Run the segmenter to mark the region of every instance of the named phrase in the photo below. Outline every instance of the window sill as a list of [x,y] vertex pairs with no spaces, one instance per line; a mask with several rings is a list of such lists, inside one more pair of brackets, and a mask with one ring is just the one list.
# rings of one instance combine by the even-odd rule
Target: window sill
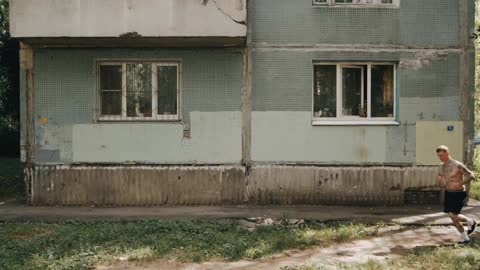
[[334,5],[322,4],[314,4],[313,7],[316,8],[375,8],[394,9],[399,9],[399,6],[394,4],[338,4]]
[[312,126],[397,126],[400,124],[396,121],[392,120],[312,120]]
[[165,118],[157,117],[159,118],[151,117],[147,118],[141,117],[122,117],[106,116],[102,116],[104,117],[99,117],[98,120],[100,122],[179,122],[182,120],[177,117],[173,118]]

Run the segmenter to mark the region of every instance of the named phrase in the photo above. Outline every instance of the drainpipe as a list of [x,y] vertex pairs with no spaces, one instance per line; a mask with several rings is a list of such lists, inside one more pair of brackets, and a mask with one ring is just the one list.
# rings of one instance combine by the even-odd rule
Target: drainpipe
[[248,202],[249,195],[248,188],[249,178],[251,166],[251,85],[252,63],[251,34],[251,22],[249,14],[250,0],[246,0],[246,25],[247,29],[246,38],[246,45],[243,51],[243,82],[242,105],[242,164],[245,168],[245,179],[246,192],[244,196],[244,202]]
[[34,114],[33,107],[34,85],[34,52],[31,46],[20,41],[20,70],[25,73],[25,100],[26,108],[25,115],[26,113],[25,122],[26,127],[25,142],[25,160],[24,177],[26,192],[27,204],[31,204],[31,189],[33,170],[34,133]]
[[[460,46],[461,51],[460,60],[460,116],[464,126],[463,135],[464,146],[463,150],[464,162],[467,166],[471,168],[473,164],[473,159],[474,153],[473,149],[474,127],[474,100],[475,88],[474,83],[475,77],[475,49],[472,35],[474,31],[475,1],[465,0],[459,0],[460,20]],[[467,192],[470,188],[470,185],[467,185]]]

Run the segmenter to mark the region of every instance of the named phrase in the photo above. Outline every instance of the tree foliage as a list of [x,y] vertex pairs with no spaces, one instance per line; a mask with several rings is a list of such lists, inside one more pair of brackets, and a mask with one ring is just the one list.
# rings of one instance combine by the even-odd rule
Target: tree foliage
[[[480,130],[480,119],[478,116],[480,113],[480,90],[479,92],[480,86],[480,70],[478,66],[480,62],[480,54],[478,50],[480,49],[480,39],[476,38],[475,41],[475,46],[476,50],[475,57],[475,128],[476,132]],[[477,22],[476,21],[477,29],[479,24],[478,22]]]
[[480,63],[480,55],[479,51],[480,47],[480,24],[478,8],[479,8],[480,0],[475,0],[475,5],[476,9],[475,16],[475,32],[473,35],[475,46],[475,88],[475,130],[477,133],[480,129],[480,119],[478,116],[480,113],[480,90],[479,92],[480,86],[480,69],[477,67]]
[[18,155],[19,141],[19,54],[19,45],[18,41],[11,39],[9,31],[8,10],[8,0],[0,0],[0,155]]

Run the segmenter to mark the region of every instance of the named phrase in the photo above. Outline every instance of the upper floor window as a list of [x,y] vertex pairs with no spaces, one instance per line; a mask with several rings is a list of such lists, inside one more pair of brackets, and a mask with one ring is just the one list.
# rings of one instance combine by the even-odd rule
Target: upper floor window
[[398,6],[400,0],[313,0],[313,4],[316,5],[396,5]]
[[313,110],[313,124],[395,124],[396,84],[396,76],[395,65],[390,63],[319,63],[314,65]]
[[179,109],[180,85],[179,70],[180,64],[177,62],[100,62],[98,66],[99,112],[99,120],[180,120],[180,115]]

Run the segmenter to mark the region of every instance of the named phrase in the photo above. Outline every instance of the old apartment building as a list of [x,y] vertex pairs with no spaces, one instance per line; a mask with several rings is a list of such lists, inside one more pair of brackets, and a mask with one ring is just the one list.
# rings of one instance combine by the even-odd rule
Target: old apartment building
[[251,204],[399,204],[425,199],[437,201],[439,193],[435,186],[436,167],[435,146],[448,143],[455,158],[469,163],[472,159],[474,70],[474,49],[471,37],[474,21],[474,1],[462,0],[109,0],[10,0],[11,35],[21,41],[21,89],[22,157],[25,162],[30,203],[36,205],[80,205]]

